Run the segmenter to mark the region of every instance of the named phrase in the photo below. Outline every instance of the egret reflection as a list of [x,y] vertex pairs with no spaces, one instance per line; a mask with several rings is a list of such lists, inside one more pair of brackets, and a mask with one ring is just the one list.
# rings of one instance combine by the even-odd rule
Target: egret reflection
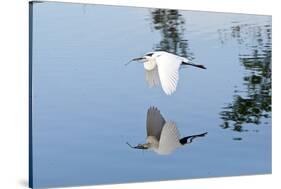
[[208,133],[206,132],[201,134],[188,136],[181,138],[177,127],[176,128],[176,123],[172,121],[166,121],[161,114],[159,110],[155,107],[150,107],[148,110],[147,115],[146,128],[147,134],[146,143],[142,144],[138,144],[137,146],[133,146],[128,143],[127,143],[131,148],[138,149],[151,149],[158,154],[163,155],[167,155],[171,153],[178,148],[184,146],[184,145],[192,143],[195,138],[199,137],[203,137]]

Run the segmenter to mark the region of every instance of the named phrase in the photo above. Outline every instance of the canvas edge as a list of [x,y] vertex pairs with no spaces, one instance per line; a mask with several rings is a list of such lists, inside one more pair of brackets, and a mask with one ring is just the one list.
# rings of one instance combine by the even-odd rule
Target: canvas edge
[[29,32],[28,30],[29,36],[29,67],[29,74],[28,78],[29,92],[29,104],[28,108],[29,116],[28,122],[29,128],[28,139],[29,139],[28,143],[29,149],[29,160],[28,173],[29,177],[28,184],[29,188],[33,188],[33,150],[32,135],[33,137],[32,128],[32,63],[33,37],[33,1],[29,1],[29,11]]

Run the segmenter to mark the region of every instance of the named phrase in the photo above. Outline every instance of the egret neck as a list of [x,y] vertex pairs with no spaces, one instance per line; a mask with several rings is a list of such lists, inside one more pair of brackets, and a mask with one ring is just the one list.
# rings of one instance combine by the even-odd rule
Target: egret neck
[[154,58],[149,57],[145,59],[147,60],[143,62],[145,63],[142,64],[144,64],[144,68],[149,71],[153,70],[156,66],[156,62]]
[[155,136],[148,136],[146,140],[147,144],[148,144],[149,148],[156,149],[158,149],[159,145],[159,143]]

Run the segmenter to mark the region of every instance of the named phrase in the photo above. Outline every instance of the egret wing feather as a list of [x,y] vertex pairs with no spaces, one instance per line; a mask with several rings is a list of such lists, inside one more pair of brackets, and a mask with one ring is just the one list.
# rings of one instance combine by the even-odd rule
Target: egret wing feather
[[160,84],[159,73],[158,75],[158,70],[157,65],[154,69],[149,71],[150,70],[145,70],[145,77],[147,84],[148,82],[149,87],[154,87],[159,85]]
[[159,143],[158,152],[160,154],[169,154],[177,148],[181,146],[180,141],[179,143],[180,135],[175,123],[170,121],[167,121],[164,126],[162,130],[160,139]]
[[159,76],[162,88],[167,95],[171,95],[176,90],[179,77],[178,71],[182,62],[182,58],[180,58],[172,54],[167,53],[163,53],[163,54],[156,58],[156,62],[158,69]]
[[147,120],[146,124],[147,130],[147,136],[154,136],[159,141],[162,129],[165,124],[165,120],[158,109],[155,107],[150,107],[147,113]]

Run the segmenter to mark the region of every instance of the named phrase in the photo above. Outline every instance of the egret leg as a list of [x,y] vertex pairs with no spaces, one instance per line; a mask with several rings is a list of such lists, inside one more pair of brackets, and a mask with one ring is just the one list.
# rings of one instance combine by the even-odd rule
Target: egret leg
[[196,64],[190,63],[182,62],[183,65],[187,65],[197,67],[202,69],[206,69],[207,68],[203,65]]
[[181,138],[179,142],[183,145],[187,144],[192,143],[195,138],[199,137],[203,137],[208,133],[206,132],[201,134],[188,136],[187,137]]

